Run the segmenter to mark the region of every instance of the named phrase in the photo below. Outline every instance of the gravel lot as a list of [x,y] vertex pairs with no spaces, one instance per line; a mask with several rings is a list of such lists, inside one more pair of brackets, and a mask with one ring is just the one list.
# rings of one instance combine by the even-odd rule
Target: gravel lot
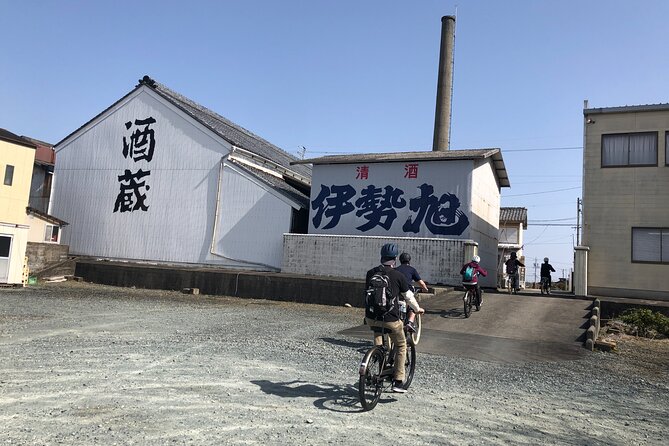
[[0,291],[0,444],[130,445],[183,444],[408,444],[499,444],[664,445],[669,437],[669,341],[620,341],[620,353],[592,353],[577,361],[504,364],[419,353],[415,379],[407,395],[385,394],[375,410],[363,413],[357,399],[357,365],[370,342],[337,333],[360,323],[362,310],[221,297],[189,296],[173,292],[126,289],[71,282]]

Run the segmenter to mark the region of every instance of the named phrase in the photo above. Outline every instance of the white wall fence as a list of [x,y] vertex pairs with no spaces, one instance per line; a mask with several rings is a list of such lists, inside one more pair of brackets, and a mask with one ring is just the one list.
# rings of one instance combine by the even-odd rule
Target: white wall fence
[[306,275],[340,277],[364,280],[366,271],[380,263],[380,250],[383,244],[392,242],[398,245],[400,253],[409,252],[412,258],[411,265],[416,267],[423,279],[430,284],[460,285],[462,279],[459,273],[462,266],[473,254],[477,244],[470,240],[435,238],[418,238],[306,234],[283,234],[283,253],[282,272]]

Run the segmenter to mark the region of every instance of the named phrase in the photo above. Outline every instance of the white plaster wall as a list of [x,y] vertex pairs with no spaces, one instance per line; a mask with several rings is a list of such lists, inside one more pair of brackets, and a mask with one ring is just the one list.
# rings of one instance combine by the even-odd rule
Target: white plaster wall
[[10,225],[0,224],[0,235],[11,236],[12,240],[10,248],[10,254],[8,264],[7,279],[6,284],[21,284],[23,279],[23,268],[25,261],[25,256],[29,230],[28,226]]
[[497,183],[491,160],[487,159],[476,162],[472,174],[472,183],[471,187],[472,193],[472,212],[470,238],[478,243],[478,254],[481,258],[481,265],[488,271],[488,276],[480,280],[482,286],[493,287],[497,285],[497,269],[500,201],[500,189]]
[[465,261],[465,245],[471,241],[463,239],[387,237],[306,234],[284,234],[283,238],[284,242],[282,272],[316,276],[325,276],[340,277],[364,280],[367,271],[380,263],[380,250],[383,244],[392,242],[398,244],[400,252],[409,252],[412,257],[412,265],[416,268],[427,283],[436,284],[459,285],[461,281],[460,270]]

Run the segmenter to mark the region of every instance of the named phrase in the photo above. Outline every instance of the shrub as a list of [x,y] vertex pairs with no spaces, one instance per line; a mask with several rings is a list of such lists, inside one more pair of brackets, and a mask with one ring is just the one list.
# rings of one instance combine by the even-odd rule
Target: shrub
[[620,320],[630,325],[636,327],[638,335],[646,337],[653,334],[652,332],[656,332],[669,337],[669,317],[665,316],[661,313],[652,311],[648,309],[635,308],[627,310],[620,316]]

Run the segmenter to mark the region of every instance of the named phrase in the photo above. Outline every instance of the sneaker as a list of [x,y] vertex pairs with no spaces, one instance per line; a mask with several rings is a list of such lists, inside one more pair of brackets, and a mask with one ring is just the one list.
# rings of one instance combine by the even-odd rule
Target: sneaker
[[392,387],[392,391],[396,393],[406,393],[407,391],[408,390],[404,388],[403,385],[402,381],[400,381],[394,380],[393,383]]
[[415,323],[412,321],[408,321],[406,325],[407,330],[412,333],[416,333],[417,331],[417,329]]

